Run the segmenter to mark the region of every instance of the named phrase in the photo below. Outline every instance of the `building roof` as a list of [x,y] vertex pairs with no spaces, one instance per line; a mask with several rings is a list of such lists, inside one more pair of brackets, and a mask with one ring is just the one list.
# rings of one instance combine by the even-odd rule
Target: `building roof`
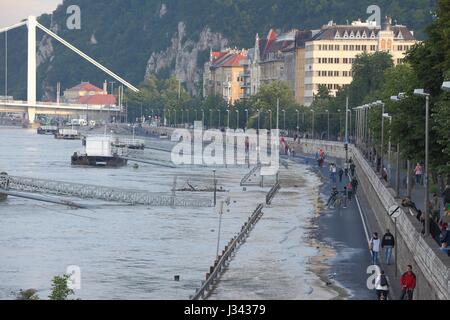
[[214,52],[215,56],[218,56],[218,58],[213,60],[211,64],[211,68],[228,67],[238,67],[242,66],[241,61],[247,59],[247,54],[246,52],[238,51],[240,52],[234,51],[230,51],[226,52]]
[[81,82],[81,83],[71,88],[66,90],[67,91],[80,91],[97,92],[103,92],[103,89],[101,89],[93,85],[88,82]]
[[[381,30],[379,27],[375,28],[370,26],[362,25],[334,25],[330,26],[324,26],[312,39],[313,41],[320,40],[328,40],[347,39],[351,40],[370,39],[378,39],[378,35]],[[393,26],[390,28],[393,32],[395,38],[401,40],[414,41],[415,37],[413,35],[406,26]]]
[[116,103],[116,99],[114,95],[108,94],[107,95],[101,94],[102,95],[97,95],[83,96],[78,99],[78,103],[80,104],[95,105],[115,105]]

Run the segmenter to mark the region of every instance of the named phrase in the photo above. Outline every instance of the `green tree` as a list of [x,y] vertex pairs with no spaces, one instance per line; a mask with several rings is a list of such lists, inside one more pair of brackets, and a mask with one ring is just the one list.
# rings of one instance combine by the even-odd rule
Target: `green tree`
[[25,290],[20,290],[18,294],[16,299],[19,300],[39,300],[39,297],[37,293],[37,290],[33,289],[29,289]]
[[74,294],[74,290],[70,289],[68,286],[68,282],[70,278],[70,275],[66,274],[62,276],[56,276],[53,278],[52,285],[51,294],[49,295],[49,299],[52,300],[67,300],[69,296]]

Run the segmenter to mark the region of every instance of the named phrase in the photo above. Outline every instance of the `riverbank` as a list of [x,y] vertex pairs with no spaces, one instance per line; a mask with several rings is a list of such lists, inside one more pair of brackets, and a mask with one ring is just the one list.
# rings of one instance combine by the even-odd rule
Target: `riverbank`
[[[298,154],[294,161],[308,165],[310,170],[320,177],[319,198],[317,205],[317,214],[313,221],[314,228],[311,232],[311,244],[317,247],[320,252],[319,256],[312,260],[311,269],[315,271],[321,279],[339,293],[338,299],[367,300],[374,300],[374,293],[367,288],[366,283],[368,276],[366,272],[371,260],[363,227],[355,201],[346,208],[338,212],[325,208],[325,204],[331,192],[332,187],[328,173],[328,166],[324,164],[324,168],[319,168],[311,155],[304,155]],[[343,183],[335,183],[339,190],[343,190],[343,188],[348,181],[344,178]],[[341,164],[338,159],[328,159],[328,161]]]

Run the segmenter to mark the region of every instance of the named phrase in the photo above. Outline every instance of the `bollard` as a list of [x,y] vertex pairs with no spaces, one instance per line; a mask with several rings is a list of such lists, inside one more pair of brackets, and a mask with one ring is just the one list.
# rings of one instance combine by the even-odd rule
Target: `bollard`
[[174,281],[179,282],[180,280],[180,276],[179,275],[175,275],[174,277]]

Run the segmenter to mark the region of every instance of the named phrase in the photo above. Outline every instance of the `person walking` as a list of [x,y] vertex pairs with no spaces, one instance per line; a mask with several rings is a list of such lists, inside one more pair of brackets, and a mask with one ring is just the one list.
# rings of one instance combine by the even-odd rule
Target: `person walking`
[[379,300],[387,300],[387,299],[389,292],[389,283],[387,279],[387,277],[384,270],[381,270],[380,274],[378,276],[375,281],[375,287],[377,294],[378,301]]
[[423,167],[419,164],[421,163],[417,163],[417,164],[414,171],[415,173],[416,180],[416,184],[418,185],[422,183]]
[[381,243],[377,233],[375,232],[369,243],[369,247],[372,255],[372,265],[378,265],[379,261],[379,257],[380,247]]
[[353,193],[356,195],[359,184],[358,180],[355,178],[353,178],[351,182],[353,189]]
[[353,186],[351,182],[349,182],[346,187],[347,195],[346,194],[349,203],[351,203],[352,202],[353,194],[354,191]]
[[411,265],[407,265],[407,271],[403,274],[400,281],[401,281],[402,293],[400,299],[401,300],[405,300],[405,296],[408,300],[413,300],[414,292],[414,291],[416,287],[416,276],[412,270],[413,269]]
[[386,265],[390,265],[390,262],[392,255],[393,248],[395,247],[395,239],[393,235],[391,233],[389,229],[388,229],[386,233],[383,237],[381,246],[384,251],[384,261]]
[[344,171],[341,167],[338,172],[339,178],[339,182],[342,183],[343,179]]
[[337,168],[335,164],[332,164],[330,168],[331,178],[331,179],[334,185],[337,181],[336,175],[337,173]]
[[356,166],[355,165],[352,161],[350,164],[350,166],[351,176],[354,177],[355,177]]

